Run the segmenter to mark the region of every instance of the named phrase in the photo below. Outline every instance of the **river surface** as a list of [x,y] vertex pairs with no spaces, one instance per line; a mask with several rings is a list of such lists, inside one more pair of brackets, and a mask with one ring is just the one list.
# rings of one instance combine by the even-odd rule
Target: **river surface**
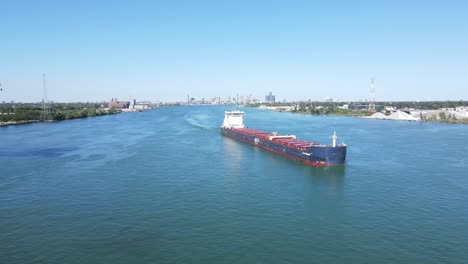
[[220,135],[219,126],[228,107],[217,106],[160,108],[140,113],[129,113],[53,123],[0,127],[0,262],[5,264],[28,263],[301,263],[468,263],[468,126],[437,123],[371,120],[348,117],[318,116],[274,112],[245,108],[245,122],[249,127],[298,135],[302,139],[330,142],[329,136],[336,130],[341,140],[348,144],[347,165],[338,167],[318,168],[308,166]]

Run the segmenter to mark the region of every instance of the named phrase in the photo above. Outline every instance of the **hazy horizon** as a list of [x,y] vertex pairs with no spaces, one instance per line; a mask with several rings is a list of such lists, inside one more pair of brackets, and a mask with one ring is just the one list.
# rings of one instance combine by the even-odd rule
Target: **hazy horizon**
[[136,3],[83,1],[72,3],[56,1],[4,1],[0,21],[0,59],[0,79],[3,89],[0,93],[0,101],[39,102],[42,97],[42,73],[47,75],[48,100],[59,102],[99,102],[117,98],[121,100],[185,101],[187,94],[197,99],[251,94],[261,100],[270,91],[277,96],[277,100],[323,100],[328,97],[343,101],[356,101],[369,99],[370,78],[375,78],[376,101],[456,101],[468,99],[468,1],[429,2],[425,1],[378,3],[371,1],[346,2],[296,2],[280,3],[271,1],[223,3],[216,1],[202,1],[194,3],[182,1],[166,2],[140,1]]

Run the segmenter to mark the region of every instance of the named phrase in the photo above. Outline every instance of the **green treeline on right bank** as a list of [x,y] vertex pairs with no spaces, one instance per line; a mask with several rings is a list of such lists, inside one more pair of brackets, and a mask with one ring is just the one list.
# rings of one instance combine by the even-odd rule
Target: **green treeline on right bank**
[[[375,113],[375,111],[369,111],[369,102],[335,102],[325,101],[327,102],[314,101],[310,101],[287,102],[273,102],[249,104],[246,106],[253,107],[266,107],[278,111],[286,111],[294,113],[299,113],[317,115],[359,116],[369,116]],[[456,118],[455,115],[450,114],[449,111],[461,108],[468,108],[468,101],[459,100],[461,101],[418,101],[387,102],[385,101],[375,102],[375,110],[381,112],[388,113],[390,109],[407,111],[416,109],[421,110],[433,111],[442,110],[434,115],[420,116],[420,121],[431,121],[451,123],[457,123],[468,124],[468,118]]]

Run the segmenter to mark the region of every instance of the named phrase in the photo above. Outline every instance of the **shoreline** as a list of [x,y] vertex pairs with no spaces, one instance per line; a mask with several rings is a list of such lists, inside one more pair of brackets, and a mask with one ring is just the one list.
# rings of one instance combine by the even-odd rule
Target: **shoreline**
[[65,121],[70,120],[88,118],[93,118],[103,116],[119,114],[126,113],[138,113],[154,109],[156,108],[151,108],[153,109],[144,109],[140,110],[130,109],[121,109],[114,112],[108,112],[108,110],[103,114],[98,114],[91,116],[86,116],[70,118],[66,119],[56,120],[48,120],[44,121],[38,120],[24,120],[18,121],[0,122],[0,127],[5,127],[19,125],[23,125],[35,123],[53,123]]
[[27,124],[38,123],[42,121],[36,120],[26,120],[24,121],[7,122],[0,122],[0,127],[7,126],[22,125]]
[[364,118],[367,116],[365,115],[360,115],[360,113],[328,113],[316,114],[312,114],[308,112],[300,111],[285,111],[269,108],[253,107],[258,109],[284,113],[284,112],[288,113],[308,115],[317,116],[331,116],[350,117],[375,120],[396,121],[420,122],[430,122],[450,124],[468,125],[468,119],[431,119],[409,120],[402,120],[384,119]]
[[104,115],[88,116],[72,118],[60,120],[48,120],[44,121],[38,120],[29,120],[10,122],[0,122],[0,127],[6,127],[10,126],[23,125],[37,123],[55,123],[70,120],[80,119],[87,118],[93,118],[102,116],[118,114],[123,113],[128,113],[126,112],[117,112],[115,113],[109,113]]

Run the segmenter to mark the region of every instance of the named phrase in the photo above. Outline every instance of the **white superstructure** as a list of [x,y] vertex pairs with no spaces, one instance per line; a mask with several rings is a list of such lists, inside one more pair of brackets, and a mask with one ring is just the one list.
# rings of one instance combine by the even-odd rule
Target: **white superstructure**
[[336,141],[338,138],[337,134],[336,136],[336,130],[333,135],[330,137],[332,140],[332,146],[335,147],[336,147]]
[[225,115],[223,123],[221,127],[224,128],[245,128],[244,124],[243,123],[243,117],[245,113],[244,112],[235,110],[236,111],[225,111]]

